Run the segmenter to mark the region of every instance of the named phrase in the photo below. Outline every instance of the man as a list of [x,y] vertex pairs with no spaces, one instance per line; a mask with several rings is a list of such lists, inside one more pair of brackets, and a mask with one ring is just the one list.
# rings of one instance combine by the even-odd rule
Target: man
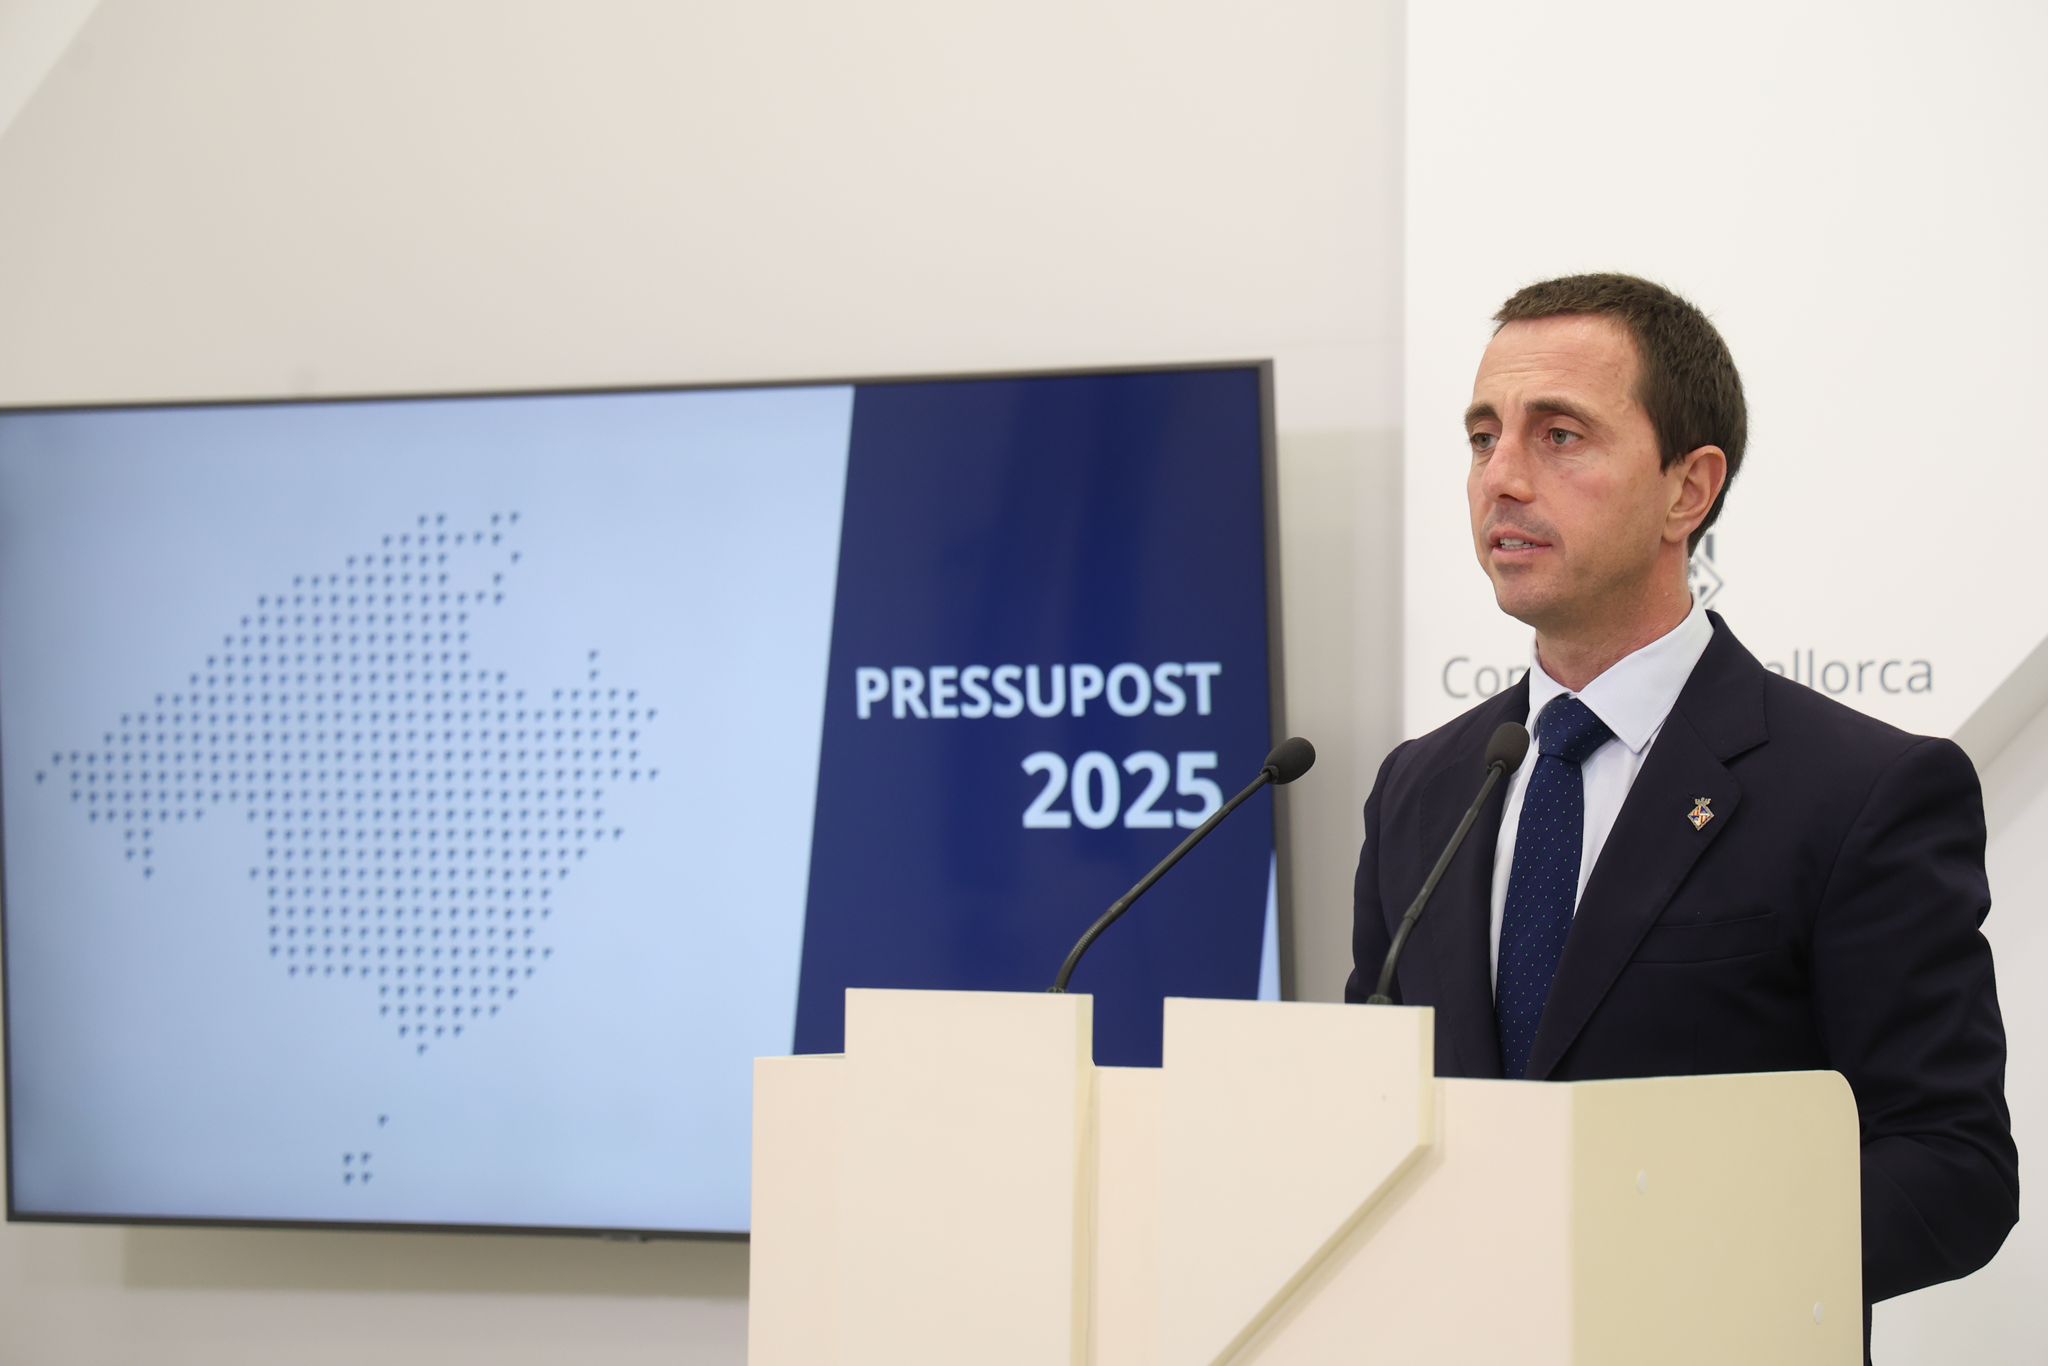
[[2017,1217],[2017,1161],[2003,1095],[2004,1039],[1982,920],[1988,908],[1981,795],[1972,764],[1952,742],[1906,735],[1768,671],[1688,592],[1689,551],[1715,519],[1743,456],[1747,416],[1739,377],[1721,337],[1696,307],[1634,276],[1588,275],[1537,283],[1508,299],[1479,367],[1465,425],[1472,455],[1467,492],[1476,551],[1502,609],[1535,630],[1535,659],[1527,680],[1387,756],[1368,803],[1357,879],[1350,1001],[1372,992],[1393,930],[1477,788],[1489,735],[1504,722],[1528,723],[1535,739],[1526,762],[1491,798],[1403,952],[1396,999],[1436,1007],[1439,1074],[1556,1080],[1809,1069],[1838,1069],[1853,1087],[1861,1120],[1864,1295],[1872,1301],[1966,1274],[1990,1260]]

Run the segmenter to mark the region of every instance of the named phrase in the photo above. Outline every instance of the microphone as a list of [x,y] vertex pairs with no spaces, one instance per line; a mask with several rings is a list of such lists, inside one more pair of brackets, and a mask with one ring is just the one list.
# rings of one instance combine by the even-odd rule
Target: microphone
[[1316,759],[1313,745],[1302,737],[1289,737],[1271,751],[1256,779],[1225,803],[1095,921],[1073,946],[1049,992],[1063,994],[1081,958],[1101,934],[1234,810],[1266,784],[1289,784],[1309,771]]
[[1367,998],[1367,1005],[1393,1005],[1391,994],[1399,960],[1413,927],[1495,786],[1523,762],[1530,744],[1530,732],[1522,726],[1511,722],[1500,725],[1490,737],[1485,753],[1486,775],[1476,796],[1403,917],[1384,961],[1375,992]]

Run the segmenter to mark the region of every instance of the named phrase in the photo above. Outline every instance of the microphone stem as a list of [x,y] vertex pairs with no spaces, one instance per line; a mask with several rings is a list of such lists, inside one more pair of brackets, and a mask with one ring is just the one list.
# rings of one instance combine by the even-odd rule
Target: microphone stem
[[1368,1005],[1393,1005],[1391,993],[1398,963],[1408,938],[1430,898],[1494,788],[1506,770],[1502,763],[1489,764],[1487,775],[1477,796],[1468,809],[1445,848],[1404,915],[1390,946],[1375,991],[1367,1000]]
[[1224,804],[1188,836],[1138,883],[1120,898],[1082,935],[1068,955],[1049,993],[1063,994],[1078,963],[1099,936],[1226,817],[1262,787],[1274,780],[1275,771],[1266,767],[1254,781]]

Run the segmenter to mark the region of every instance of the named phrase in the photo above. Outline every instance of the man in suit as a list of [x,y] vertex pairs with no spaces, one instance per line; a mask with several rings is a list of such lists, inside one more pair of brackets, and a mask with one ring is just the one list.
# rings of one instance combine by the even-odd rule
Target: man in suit
[[1688,554],[1715,517],[1744,453],[1746,413],[1740,380],[1723,340],[1696,307],[1636,277],[1597,274],[1549,281],[1519,291],[1499,311],[1465,421],[1471,453],[1468,498],[1475,549],[1502,609],[1535,631],[1533,667],[1524,681],[1388,755],[1368,801],[1355,896],[1353,1002],[1373,990],[1394,929],[1478,788],[1489,737],[1505,721],[1530,725],[1529,759],[1491,797],[1403,951],[1395,999],[1437,1009],[1437,1070],[1444,1075],[1562,1080],[1805,1069],[1839,1070],[1854,1090],[1861,1122],[1864,1294],[1872,1301],[1966,1274],[1990,1260],[2017,1217],[2017,1160],[2003,1095],[2004,1037],[1982,923],[1989,904],[1981,794],[1972,764],[1952,742],[1904,734],[1767,670],[1688,591]]

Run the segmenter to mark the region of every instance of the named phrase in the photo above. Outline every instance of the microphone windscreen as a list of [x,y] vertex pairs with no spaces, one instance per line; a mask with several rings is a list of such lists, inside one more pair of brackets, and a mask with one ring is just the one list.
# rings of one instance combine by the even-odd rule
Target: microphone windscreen
[[1531,742],[1530,732],[1522,726],[1514,723],[1504,723],[1493,732],[1486,750],[1485,761],[1488,768],[1497,763],[1501,765],[1504,776],[1513,774],[1525,758]]
[[1315,752],[1311,742],[1298,736],[1285,739],[1270,752],[1263,769],[1269,773],[1276,784],[1290,783],[1308,772],[1315,762]]

